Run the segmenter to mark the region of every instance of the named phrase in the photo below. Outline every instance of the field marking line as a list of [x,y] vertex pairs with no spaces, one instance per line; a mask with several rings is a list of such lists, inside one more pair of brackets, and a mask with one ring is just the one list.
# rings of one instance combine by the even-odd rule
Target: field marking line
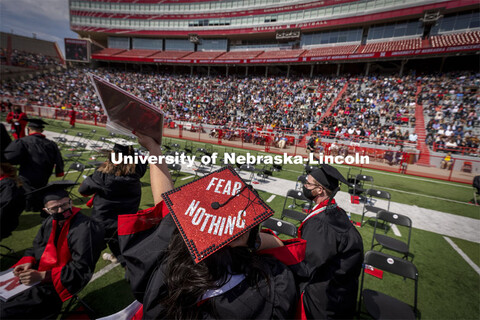
[[190,179],[196,176],[193,175],[192,175],[185,177],[181,178],[182,182],[184,180],[186,180]]
[[94,274],[89,282],[89,283],[94,281],[107,273],[116,267],[120,265],[120,263],[116,262],[118,263],[112,263],[106,266]]
[[475,264],[457,245],[449,238],[445,236],[442,237],[453,247],[453,248],[474,270],[475,271],[480,275],[480,267]]
[[398,228],[395,224],[390,224],[391,226],[392,231],[393,231],[396,236],[401,237],[401,234]]
[[277,196],[275,195],[273,195],[269,197],[266,202],[269,203]]
[[[467,205],[474,205],[469,203],[451,199],[449,199],[422,194],[401,190],[390,188],[385,187],[381,187],[381,189],[389,190],[398,192],[403,193],[409,194],[416,195],[423,197],[431,198],[439,200],[452,202]],[[288,170],[284,170],[287,171],[293,172],[297,172],[299,171]],[[420,180],[428,181],[429,180],[419,179]],[[451,185],[453,184],[445,183],[443,184],[447,184]],[[465,187],[470,189],[471,187],[472,186],[468,187]],[[442,182],[437,182],[440,183],[444,183]],[[380,173],[383,174],[385,173]],[[459,186],[462,187],[464,186]]]
[[434,196],[422,194],[418,194],[418,193],[400,190],[389,188],[383,187],[380,189],[390,190],[402,193],[410,194],[414,195],[418,195],[424,197],[440,200],[452,202],[461,204],[470,205],[474,205],[469,203],[456,200],[448,199]]
[[[408,175],[401,175],[387,172],[383,172],[379,170],[375,170],[366,168],[362,168],[362,170],[379,174],[393,176],[410,179],[415,180],[424,181],[434,183],[438,183],[452,186],[457,187],[471,189],[471,186],[467,185],[453,183],[447,182],[440,180],[422,178]],[[301,174],[304,172],[303,171],[299,171],[287,169],[283,169],[285,171],[293,172]]]

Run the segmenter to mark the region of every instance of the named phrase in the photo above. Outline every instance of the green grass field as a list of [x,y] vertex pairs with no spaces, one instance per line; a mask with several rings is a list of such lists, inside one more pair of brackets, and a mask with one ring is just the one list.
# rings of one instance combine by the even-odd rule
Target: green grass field
[[[480,319],[480,276],[447,242],[442,235],[420,230],[415,228],[412,233],[411,249],[419,274],[419,290],[418,305],[422,319]],[[404,175],[379,172],[372,170],[368,174],[374,176],[376,189],[386,188],[392,195],[392,201],[409,204],[459,215],[479,219],[480,209],[467,203],[472,197],[471,187],[462,184],[452,183],[447,184],[433,179],[418,179]],[[124,269],[118,266],[87,286],[79,295],[96,311],[98,316],[105,316],[116,312],[129,304],[134,299],[124,276]],[[31,246],[32,241],[41,223],[38,213],[24,212],[20,218],[20,226],[11,236],[3,240],[0,244],[11,247],[19,259],[25,249]],[[385,274],[382,281],[366,274],[366,284],[409,303],[413,301],[413,282]],[[480,244],[453,238],[453,242],[462,249],[476,265],[480,265]],[[281,178],[295,181],[303,170],[302,165],[286,165],[281,172],[273,174]],[[152,206],[153,200],[149,185],[148,172],[142,180],[144,184],[141,205],[142,209]],[[372,239],[373,228],[368,222],[359,230],[363,237],[365,249],[370,249]],[[284,198],[278,195],[269,204],[276,212],[278,218],[283,206]],[[67,127],[67,122],[50,121],[48,130],[59,132]],[[10,257],[1,257],[0,262],[1,270],[5,270],[17,260]],[[218,153],[228,152],[245,153],[244,150],[220,147],[214,147]],[[93,127],[84,125],[78,125],[72,132],[90,132]],[[179,186],[192,180],[180,180],[188,175],[183,172],[175,185]],[[106,129],[97,127],[96,139],[107,134]],[[110,263],[100,259],[97,264],[96,271],[100,270]],[[89,215],[90,211],[81,201],[75,200],[77,206],[84,208],[83,212]],[[85,163],[89,161],[90,152],[85,152],[79,160]],[[270,199],[271,193],[258,191],[264,200]],[[166,138],[164,143],[175,142],[185,145],[184,141]],[[346,176],[349,166],[336,166]],[[73,171],[65,178],[74,179],[79,174]],[[205,143],[194,143],[194,147],[204,147]],[[402,235],[406,238],[406,231],[400,228]],[[91,170],[83,173],[87,175],[94,171]],[[359,217],[354,215],[353,219],[358,221]],[[70,152],[65,148],[64,154]]]

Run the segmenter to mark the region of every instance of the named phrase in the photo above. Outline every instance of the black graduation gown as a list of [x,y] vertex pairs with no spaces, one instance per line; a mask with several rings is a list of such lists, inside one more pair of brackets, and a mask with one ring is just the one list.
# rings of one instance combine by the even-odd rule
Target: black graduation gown
[[19,223],[19,217],[25,208],[25,197],[23,188],[17,186],[16,180],[6,177],[0,177],[0,239],[3,239],[11,235],[12,231],[16,229]]
[[[17,140],[9,144],[5,151],[5,159],[12,164],[20,164],[19,177],[22,179],[24,188],[27,193],[46,185],[54,168],[57,176],[63,176],[64,172],[64,163],[59,149],[56,143],[47,139],[44,135],[36,133]],[[42,207],[38,200],[38,197],[32,196],[27,198],[27,210],[34,211],[39,211]]]
[[[93,220],[79,212],[80,208],[73,208],[75,215],[69,218],[69,226],[64,225],[61,230],[65,230],[62,238],[62,231],[56,230],[60,233],[56,242],[54,241],[55,235],[51,235],[54,224],[52,217],[48,217],[43,223],[33,242],[33,247],[26,250],[24,257],[18,262],[14,266],[26,263],[33,263],[33,268],[40,270],[42,265],[46,264],[47,252],[54,253],[57,258],[55,265],[47,265],[45,269],[51,271],[52,282],[46,283],[41,283],[22,293],[7,302],[1,302],[1,318],[40,318],[57,313],[60,309],[63,302],[69,299],[87,285],[92,276],[97,261],[103,248],[103,230]],[[50,250],[46,249],[49,242],[55,246]],[[48,257],[52,257],[51,253]]]
[[3,156],[3,152],[4,150],[11,142],[12,141],[5,127],[1,122],[0,124],[0,152],[1,156],[0,157],[0,161],[2,162],[4,161]]
[[[358,279],[361,271],[363,260],[363,244],[361,236],[348,218],[344,210],[338,207],[333,200],[333,204],[324,211],[313,215],[305,220],[299,228],[300,237],[307,241],[306,253],[304,263],[309,277],[300,285],[300,289],[304,292],[303,299],[307,319],[319,319],[334,318],[345,319],[354,318],[358,287]],[[314,211],[325,206],[326,202],[315,206]]]
[[84,180],[78,190],[83,195],[94,195],[91,216],[96,221],[106,230],[117,230],[117,216],[123,214],[133,214],[137,212],[141,201],[141,184],[140,179],[145,175],[147,164],[137,164],[135,168],[136,173],[125,176],[116,176],[112,174],[106,174],[97,170],[91,175]]
[[[134,295],[137,300],[143,303],[143,319],[161,318],[163,313],[162,306],[157,302],[168,293],[165,282],[163,270],[164,266],[163,261],[172,235],[176,226],[165,205],[161,202],[154,208],[141,211],[136,215],[127,215],[119,216],[119,237],[123,255],[127,262],[126,272]],[[272,258],[266,260],[269,265],[270,281],[269,286],[265,281],[260,283],[259,288],[251,287],[244,281],[222,295],[210,298],[212,303],[215,307],[216,316],[221,319],[278,319],[293,318],[297,302],[297,291],[293,274],[285,265]],[[198,307],[202,309],[201,318],[206,319],[215,318],[214,312],[208,308],[209,304],[203,304]]]

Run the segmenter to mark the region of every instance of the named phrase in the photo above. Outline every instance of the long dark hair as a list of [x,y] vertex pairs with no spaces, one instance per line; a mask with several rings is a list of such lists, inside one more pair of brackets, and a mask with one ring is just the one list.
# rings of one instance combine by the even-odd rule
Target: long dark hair
[[[256,286],[258,290],[261,282],[266,281],[268,289],[270,282],[268,268],[266,261],[267,257],[260,257],[245,247],[233,247],[227,246],[197,264],[195,264],[178,230],[175,230],[169,245],[166,261],[165,276],[168,293],[165,299],[160,301],[165,311],[164,317],[168,319],[195,319],[201,317],[201,308],[198,307],[198,303],[205,292],[210,289],[215,289],[222,286],[228,281],[231,274],[243,274],[249,286]],[[202,306],[211,310],[215,318],[216,311],[211,301],[207,300]]]

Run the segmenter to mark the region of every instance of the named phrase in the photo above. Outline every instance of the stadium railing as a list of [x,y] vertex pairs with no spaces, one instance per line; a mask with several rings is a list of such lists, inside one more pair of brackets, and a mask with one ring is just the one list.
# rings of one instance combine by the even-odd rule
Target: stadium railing
[[[321,141],[315,154],[317,158],[320,151],[326,156],[369,156],[369,163],[352,163],[351,165],[360,167],[380,170],[395,173],[399,173],[462,183],[471,184],[475,175],[480,169],[480,160],[472,156],[453,154],[450,169],[442,169],[441,163],[445,155],[430,155],[430,166],[416,164],[421,154],[414,144],[404,144],[404,152],[400,152],[400,141],[392,140],[390,145],[378,145],[346,140],[333,139],[319,136]],[[262,130],[264,128],[259,127],[249,131],[242,129],[216,129],[212,135],[214,126],[173,121],[166,119],[164,126],[164,136],[168,138],[177,138],[204,143],[214,144],[224,147],[235,147],[254,151],[254,154],[261,152],[267,152],[287,156],[298,156],[309,157],[303,141],[305,133],[293,132],[283,134],[287,140],[283,149],[274,142],[276,133]],[[62,110],[57,108],[22,105],[29,116],[35,116],[60,120],[69,121],[68,109]],[[95,121],[95,114],[91,112],[80,112],[77,116],[77,123],[81,123],[100,126],[105,126],[106,115],[97,116]],[[479,150],[475,149],[475,156],[480,156]],[[334,140],[338,148],[331,148]]]

